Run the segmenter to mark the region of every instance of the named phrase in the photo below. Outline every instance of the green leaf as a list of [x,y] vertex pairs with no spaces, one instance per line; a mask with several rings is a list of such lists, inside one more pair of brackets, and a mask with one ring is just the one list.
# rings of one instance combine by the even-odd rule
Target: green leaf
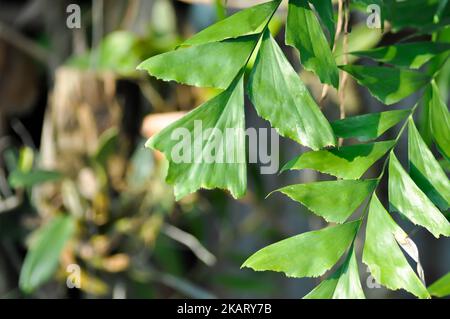
[[329,278],[325,280],[305,297],[303,299],[366,299],[361,285],[359,275],[355,249],[353,247],[350,251],[344,264]]
[[175,195],[177,200],[201,188],[211,189],[216,188],[228,189],[235,198],[242,197],[246,191],[245,126],[243,82],[242,75],[227,90],[190,112],[186,116],[170,125],[148,141],[146,146],[163,152],[169,161],[169,166],[167,178],[167,182],[174,185]]
[[424,285],[413,270],[402,252],[397,242],[397,238],[406,238],[407,234],[398,226],[380,202],[375,194],[371,200],[366,230],[366,235],[363,253],[363,261],[369,268],[376,281],[381,284],[392,290],[404,289],[420,298],[429,298],[429,295]]
[[437,85],[433,81],[432,85],[432,89],[431,98],[429,102],[429,112],[430,124],[433,138],[442,154],[448,159],[450,159],[450,114],[447,107],[442,99],[441,99]]
[[434,21],[438,21],[437,22],[441,21],[441,19],[443,15],[445,9],[448,3],[448,0],[440,0],[434,17]]
[[444,297],[450,296],[450,273],[448,273],[428,287],[428,290],[432,296],[443,298]]
[[103,39],[98,47],[84,54],[70,58],[66,63],[69,66],[86,70],[93,67],[93,62],[96,69],[111,71],[123,76],[132,76],[136,71],[136,67],[143,58],[148,50],[144,45],[144,41],[140,39],[135,33],[126,31],[117,31],[109,34]]
[[218,22],[211,26],[203,30],[184,42],[183,45],[195,45],[220,41],[227,39],[241,37],[241,36],[258,34],[262,32],[272,16],[277,9],[281,1],[277,0],[275,1],[271,1],[242,10],[227,18]]
[[408,125],[409,125],[408,138],[408,150],[410,169],[410,176],[419,187],[440,209],[445,211],[449,208],[450,198],[450,183],[444,171],[423,140],[414,124],[414,121],[410,118]]
[[385,132],[407,117],[411,112],[411,110],[397,110],[378,113],[372,113],[358,116],[350,117],[330,123],[336,136],[343,138],[350,138],[354,137],[363,142],[375,139],[381,136]]
[[300,184],[288,186],[278,190],[280,192],[288,196],[292,199],[303,204],[313,212],[322,217],[329,222],[342,223],[346,221],[361,204],[375,189],[378,180],[346,180],[328,181],[305,184]]
[[249,96],[259,115],[270,122],[282,136],[288,137],[303,145],[316,149],[335,144],[335,139],[330,125],[322,113],[309,92],[298,76],[269,32],[265,32],[256,62],[249,81]]
[[404,43],[387,46],[364,51],[358,51],[349,53],[361,57],[368,57],[376,60],[382,62],[404,67],[408,67],[413,69],[417,69],[437,55],[450,50],[450,44],[446,43],[428,42],[418,42],[414,43]]
[[312,71],[318,75],[322,83],[326,83],[338,88],[339,84],[339,71],[326,38],[318,21],[308,2],[304,0],[289,0],[286,36],[286,44],[293,46],[299,50],[302,64],[307,70]]
[[210,43],[184,48],[169,52],[150,58],[138,66],[138,70],[146,70],[149,74],[166,81],[174,80],[180,83],[202,87],[227,88],[243,67],[250,56],[258,41],[258,36],[248,36],[240,38]]
[[244,263],[242,267],[250,268],[256,271],[270,271],[283,272],[289,277],[317,277],[322,275],[328,270],[335,265],[351,244],[356,234],[360,224],[359,220],[348,223],[305,233],[286,239],[266,247],[257,252],[253,255]]
[[73,234],[75,230],[75,220],[70,216],[59,216],[54,218],[45,226],[38,230],[35,240],[29,250],[27,254],[20,274],[19,285],[22,290],[27,293],[31,293],[42,284],[51,278],[58,266],[60,255],[66,244]]
[[388,105],[393,104],[409,96],[417,91],[427,84],[431,80],[428,76],[422,73],[415,71],[390,67],[372,66],[348,65],[340,66],[340,68],[347,72],[361,85],[367,87],[371,94],[383,103]]
[[437,238],[441,235],[450,236],[450,224],[437,208],[433,204],[414,182],[411,178],[405,171],[392,151],[390,156],[389,169],[389,200],[394,209],[400,212],[415,224],[425,227],[428,230]]
[[59,180],[64,176],[60,173],[55,171],[37,170],[30,171],[28,172],[24,172],[19,170],[15,170],[9,175],[8,180],[9,184],[14,188],[21,188],[30,187],[41,184],[49,182],[54,182]]
[[359,179],[368,169],[394,146],[395,141],[385,141],[367,144],[360,144],[331,149],[307,152],[292,160],[283,167],[281,171],[290,170],[311,169],[345,179]]
[[330,37],[330,47],[333,47],[336,29],[335,31],[335,25],[332,0],[308,0],[309,2],[313,4],[314,7],[318,13],[321,20],[327,29]]
[[[435,14],[438,8],[440,0],[411,0],[405,1],[385,0],[386,17],[391,24],[393,31],[396,32],[407,27],[413,27],[420,30],[423,28],[433,24]],[[448,17],[448,9],[444,13]]]

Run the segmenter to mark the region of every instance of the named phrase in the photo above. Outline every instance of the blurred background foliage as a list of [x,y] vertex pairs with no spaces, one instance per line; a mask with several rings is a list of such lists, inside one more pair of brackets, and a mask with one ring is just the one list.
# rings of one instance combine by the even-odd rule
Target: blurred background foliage
[[[242,8],[262,1],[223,1],[117,0],[70,1],[62,0],[0,0],[0,298],[172,298],[177,297],[200,298],[229,297],[300,298],[321,279],[290,280],[276,274],[240,270],[241,263],[256,249],[286,237],[323,226],[322,221],[300,206],[278,195],[265,200],[266,194],[282,185],[328,178],[312,171],[293,172],[277,176],[260,176],[258,165],[249,165],[249,193],[243,200],[235,201],[222,191],[200,192],[175,203],[171,188],[164,181],[166,165],[161,155],[143,148],[145,140],[169,122],[217,93],[213,90],[196,88],[162,82],[134,70],[146,58],[172,49],[192,34]],[[352,6],[349,51],[362,50],[408,38],[416,26],[433,25],[440,1],[436,0],[411,0],[397,4],[389,1],[384,31],[366,28],[366,5],[375,1],[354,0]],[[450,266],[450,242],[448,238],[437,241],[424,231],[413,235],[422,253],[422,262],[430,283],[447,272]],[[350,80],[346,94],[346,110],[349,115],[386,110],[367,91]],[[366,269],[360,269],[362,283],[368,297],[402,297],[403,293],[377,288]],[[66,28],[67,6],[74,1],[81,6],[82,24],[80,29]],[[331,90],[322,105],[329,120],[339,118],[338,93]],[[438,82],[442,95],[448,98],[450,83],[450,62],[433,62],[442,68]],[[301,146],[287,140],[281,140],[280,157],[281,165],[300,152]],[[72,263],[81,267],[81,289],[68,289],[66,282]],[[304,70],[298,71],[318,101],[323,88],[316,78]],[[283,6],[271,24],[271,32],[283,40],[285,11]],[[268,124],[258,118],[251,108],[247,108],[247,126],[269,128]],[[295,67],[299,67],[299,60],[294,51],[281,45]],[[448,27],[434,34],[444,41],[450,41],[450,31]],[[417,95],[393,106],[399,108],[411,107]],[[338,62],[342,59],[342,46],[339,40],[334,53]],[[441,21],[450,18],[444,7]],[[430,35],[423,35],[420,40],[430,39]],[[374,175],[380,168],[373,167]]]

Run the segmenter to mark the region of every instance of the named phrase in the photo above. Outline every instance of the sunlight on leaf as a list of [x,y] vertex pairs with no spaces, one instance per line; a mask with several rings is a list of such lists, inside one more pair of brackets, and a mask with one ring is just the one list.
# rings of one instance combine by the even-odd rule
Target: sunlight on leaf
[[266,32],[252,73],[249,80],[249,96],[259,115],[270,122],[279,133],[313,149],[317,149],[335,144],[335,139],[329,123],[318,107],[308,90],[290,64],[280,48],[269,32]]
[[359,144],[324,150],[307,152],[292,160],[283,167],[281,171],[290,170],[313,169],[323,173],[346,179],[358,179],[377,161],[384,155],[395,145],[395,141],[385,141],[367,144]]
[[168,81],[172,80],[181,83],[201,87],[212,87],[226,89],[244,66],[247,60],[250,56],[258,41],[258,37],[255,35],[217,42],[203,44],[186,48],[182,48],[155,56],[145,61],[138,66],[138,70],[145,70],[151,75],[163,80]]
[[[201,188],[210,189],[218,188],[228,189],[235,198],[241,197],[245,194],[247,186],[246,177],[245,142],[245,124],[243,86],[243,77],[241,76],[227,90],[195,109],[179,120],[169,126],[148,141],[146,146],[163,152],[169,161],[169,166],[167,178],[168,183],[174,185],[175,195],[177,200]],[[207,156],[212,157],[209,161]]]
[[299,50],[302,64],[307,70],[312,71],[317,74],[322,82],[331,85],[337,89],[339,85],[339,71],[337,67],[328,42],[317,18],[311,9],[307,1],[299,0],[290,0],[289,4],[286,31],[286,44],[293,46]]
[[370,205],[363,256],[363,261],[369,268],[376,281],[392,290],[405,289],[420,298],[429,298],[429,295],[424,285],[417,275],[412,269],[402,252],[396,240],[396,237],[407,237],[406,233],[398,226],[380,202],[376,195],[373,195]]
[[306,184],[300,184],[288,186],[277,191],[289,196],[292,199],[303,204],[313,212],[322,217],[329,222],[344,223],[361,204],[375,189],[378,180],[361,180],[349,181],[343,180],[318,182]]

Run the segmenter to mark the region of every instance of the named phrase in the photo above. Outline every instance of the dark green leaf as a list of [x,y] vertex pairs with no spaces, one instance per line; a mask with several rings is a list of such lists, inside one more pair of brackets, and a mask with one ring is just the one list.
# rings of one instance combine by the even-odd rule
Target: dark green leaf
[[[385,0],[386,16],[387,19],[391,24],[393,31],[396,32],[407,27],[413,27],[420,30],[425,27],[434,23],[434,17],[439,5],[439,0],[411,0],[405,1],[389,0]],[[448,14],[448,8],[444,12]]]
[[23,172],[19,170],[15,170],[9,175],[8,180],[11,187],[16,188],[32,187],[33,186],[49,182],[54,182],[60,180],[63,176],[61,173],[53,171],[38,170],[34,170],[29,172]]
[[256,271],[270,271],[283,272],[289,277],[317,277],[322,275],[328,270],[335,265],[351,244],[356,234],[360,224],[359,220],[344,224],[326,228],[321,230],[304,233],[281,241],[266,247],[257,252],[253,255],[241,266],[251,268]]
[[442,20],[441,19],[445,10],[445,9],[448,4],[448,0],[439,0],[439,2],[434,18],[434,20],[438,22]]
[[298,49],[300,53],[301,61],[305,69],[312,71],[317,74],[321,81],[338,88],[339,84],[339,71],[331,52],[329,45],[318,20],[307,1],[303,0],[290,0],[289,3],[286,34],[286,43]]
[[361,285],[359,275],[355,249],[353,247],[350,251],[344,264],[329,278],[325,280],[305,297],[303,299],[366,299]]
[[318,149],[326,146],[335,144],[335,139],[330,126],[309,92],[298,76],[269,32],[265,32],[264,36],[256,62],[249,81],[249,96],[260,116],[269,121],[279,133],[313,149]]
[[398,102],[414,93],[430,82],[430,77],[420,72],[404,69],[394,68],[388,67],[372,66],[345,65],[339,67],[349,73],[359,84],[368,88],[372,95],[382,102],[388,105]]
[[202,87],[212,87],[226,89],[244,66],[256,45],[258,38],[257,36],[247,36],[240,38],[210,43],[184,48],[169,52],[150,58],[138,66],[138,70],[147,70],[149,74],[166,81],[174,80],[180,83]]
[[372,113],[364,115],[349,117],[345,119],[332,122],[331,125],[336,136],[343,138],[350,138],[352,137],[357,138],[361,141],[367,141],[375,139],[379,137],[385,132],[407,117],[411,112],[411,110],[393,110],[395,111],[390,111],[378,113]]
[[412,269],[397,243],[397,240],[406,238],[407,234],[398,226],[382,205],[375,194],[371,200],[367,225],[363,256],[363,261],[369,268],[376,281],[392,290],[404,289],[421,298],[429,298],[429,295],[423,283]]
[[309,0],[309,2],[313,4],[320,17],[321,20],[327,29],[330,37],[330,46],[332,47],[334,43],[335,34],[336,30],[335,29],[335,25],[332,0]]
[[390,156],[389,169],[389,200],[394,209],[400,212],[415,224],[425,227],[437,238],[441,235],[450,236],[450,224],[437,208],[433,204],[414,182],[411,178],[405,171],[392,151]]
[[433,81],[432,86],[432,93],[428,108],[429,112],[430,124],[433,137],[441,152],[447,159],[450,159],[450,114],[446,105],[442,99],[441,99],[437,85]]
[[292,160],[283,167],[282,171],[288,170],[313,169],[323,173],[346,179],[359,179],[368,169],[394,146],[395,141],[384,141],[367,144],[360,144],[325,150],[307,152]]
[[241,36],[258,34],[262,32],[273,14],[277,9],[281,1],[276,0],[257,5],[241,11],[225,19],[220,21],[198,33],[183,43],[183,45],[195,45],[225,40],[225,39],[236,38]]
[[322,217],[329,222],[342,223],[346,221],[361,204],[375,189],[378,180],[339,180],[335,181],[328,181],[305,184],[300,184],[288,186],[283,188],[278,191],[288,196],[294,200],[303,204],[313,212]]
[[445,297],[450,296],[450,273],[448,273],[428,287],[428,290],[432,296],[440,297],[441,298]]
[[148,141],[147,146],[158,150],[164,153],[169,162],[167,182],[174,185],[176,198],[179,199],[201,188],[211,189],[216,188],[228,189],[235,198],[244,196],[246,189],[245,128],[243,85],[243,77],[236,81],[227,90],[192,111],[181,119],[170,125]]
[[426,42],[418,42],[414,43],[404,43],[381,47],[365,51],[359,51],[351,52],[351,54],[363,57],[368,57],[378,61],[400,66],[408,67],[414,69],[420,68],[424,64],[437,55],[450,50],[450,44],[446,43]]
[[35,240],[27,254],[21,270],[19,283],[21,290],[29,294],[42,284],[49,280],[56,270],[59,262],[60,255],[66,244],[73,234],[75,230],[75,220],[70,216],[57,216],[42,228],[38,230]]
[[446,210],[449,208],[450,198],[450,183],[444,171],[429,149],[416,128],[412,119],[410,119],[408,124],[409,128],[408,136],[410,172],[411,177],[420,189],[442,210]]

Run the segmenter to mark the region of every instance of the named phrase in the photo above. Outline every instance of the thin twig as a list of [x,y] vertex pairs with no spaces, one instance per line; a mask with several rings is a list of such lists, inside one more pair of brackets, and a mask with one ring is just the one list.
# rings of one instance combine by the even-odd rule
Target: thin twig
[[[348,38],[349,16],[349,5],[348,0],[345,0],[344,11],[344,25],[343,44],[344,64],[348,64]],[[348,75],[346,72],[342,72],[341,81],[338,94],[339,96],[339,101],[340,119],[345,119],[346,115],[345,104],[345,92],[346,86],[348,79]],[[343,140],[341,137],[339,140],[339,146],[343,145]],[[340,0],[341,3],[344,0]]]
[[[94,0],[92,7],[92,21],[93,19],[92,28],[92,49],[94,49],[100,45],[103,36],[104,28],[104,0]],[[91,68],[96,69],[98,65],[100,56],[100,50],[96,50],[92,56],[91,61]]]
[[162,229],[162,232],[169,237],[179,242],[189,248],[196,256],[196,257],[209,266],[213,266],[217,261],[216,257],[212,254],[201,244],[197,238],[190,234],[185,232],[177,227],[167,224],[165,224]]
[[48,51],[31,40],[22,35],[21,33],[11,28],[0,22],[0,38],[26,53],[38,61],[42,62],[43,64],[48,65],[49,63],[49,53]]

